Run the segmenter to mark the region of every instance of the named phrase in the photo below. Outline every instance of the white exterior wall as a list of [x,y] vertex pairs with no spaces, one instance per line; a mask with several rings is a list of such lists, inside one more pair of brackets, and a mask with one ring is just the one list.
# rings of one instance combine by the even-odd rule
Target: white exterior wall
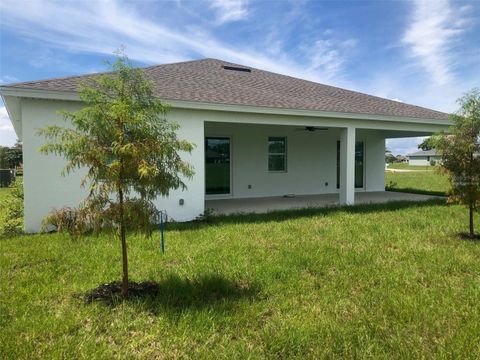
[[428,166],[432,165],[430,163],[431,160],[435,160],[437,162],[441,161],[441,156],[417,156],[413,157],[410,157],[408,163],[413,166]]
[[[206,122],[205,127],[205,136],[226,136],[231,138],[231,156],[232,176],[231,183],[232,195],[227,197],[242,198],[251,197],[274,196],[289,194],[305,195],[339,192],[336,188],[336,176],[337,140],[340,140],[340,128],[330,128],[324,131],[309,132],[301,130],[303,126],[281,126],[244,124],[216,123]],[[357,141],[365,141],[365,191],[384,191],[384,162],[385,140],[379,131],[357,131]],[[268,172],[268,146],[267,141],[269,136],[282,136],[287,138],[287,172]]]
[[414,157],[409,159],[408,164],[414,166],[429,166],[430,164],[427,158],[427,156],[420,156],[418,157]]
[[[192,179],[183,179],[188,189],[184,191],[179,190],[171,191],[168,198],[159,198],[154,202],[158,210],[166,210],[169,218],[178,221],[187,221],[192,220],[203,214],[205,207],[205,181],[204,170],[205,166],[204,143],[204,121],[174,109],[168,115],[167,120],[176,122],[181,126],[178,132],[179,139],[187,140],[195,145],[195,147],[191,154],[183,154],[182,159],[193,165],[195,173]],[[184,205],[179,204],[180,199],[184,199]]]
[[64,160],[57,156],[45,156],[38,152],[39,147],[45,143],[44,139],[37,134],[38,129],[51,125],[65,126],[62,116],[56,113],[60,110],[74,111],[80,108],[77,103],[63,102],[44,101],[29,99],[22,99],[22,121],[24,181],[24,202],[25,232],[37,232],[43,219],[51,210],[67,206],[76,206],[87,194],[86,190],[80,188],[80,182],[86,171],[78,171],[64,177],[60,175],[65,164]]
[[[179,136],[197,145],[192,154],[184,154],[184,159],[193,165],[196,173],[192,180],[186,180],[187,191],[172,191],[168,198],[160,198],[155,202],[158,209],[166,209],[170,218],[180,221],[192,220],[204,212],[205,198],[204,136],[232,136],[232,196],[237,198],[246,197],[279,196],[286,194],[317,194],[339,192],[336,188],[336,141],[340,139],[341,128],[356,127],[356,139],[365,141],[365,188],[357,191],[384,191],[384,159],[385,137],[404,136],[413,136],[437,131],[443,128],[436,125],[417,123],[407,123],[378,120],[340,119],[302,115],[277,115],[269,113],[254,113],[176,108],[167,116],[180,124]],[[57,112],[61,110],[75,111],[81,107],[79,101],[69,101],[22,98],[19,108],[22,138],[24,146],[25,216],[26,232],[38,232],[42,220],[50,211],[66,206],[76,206],[86,195],[86,190],[79,187],[84,171],[78,171],[65,177],[60,175],[65,163],[61,157],[41,155],[38,150],[45,140],[36,134],[37,129],[50,125],[64,125],[63,119]],[[268,136],[287,136],[287,173],[268,173]],[[316,126],[329,127],[327,131],[306,132],[295,130],[305,126]],[[184,205],[179,204],[179,199],[184,199]],[[7,98],[8,102],[12,103],[11,98]]]
[[[53,210],[68,206],[77,206],[87,195],[86,189],[80,187],[80,182],[85,174],[85,170],[78,170],[64,177],[60,175],[65,164],[65,159],[52,155],[46,156],[38,152],[38,148],[45,142],[44,138],[37,135],[37,130],[48,125],[56,125],[65,126],[62,116],[56,113],[60,110],[74,111],[80,108],[79,102],[22,99],[22,122],[24,166],[25,212],[25,231],[30,232],[35,232],[39,230],[42,219]],[[169,116],[169,120],[175,120],[180,123],[179,137],[187,140],[197,145],[191,155],[184,154],[184,159],[194,165],[197,175],[191,180],[184,180],[189,190],[183,191],[172,191],[168,198],[159,198],[155,202],[158,209],[166,209],[169,217],[178,221],[190,220],[203,213],[204,209],[204,148],[203,121],[178,116],[174,110]],[[184,199],[184,205],[179,205],[179,199]]]
[[365,178],[366,191],[385,191],[385,139],[382,132],[373,130],[357,130],[357,140],[363,140],[365,144]]

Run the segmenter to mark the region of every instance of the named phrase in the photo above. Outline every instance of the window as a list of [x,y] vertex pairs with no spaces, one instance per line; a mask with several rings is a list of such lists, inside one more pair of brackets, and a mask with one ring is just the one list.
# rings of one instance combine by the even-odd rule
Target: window
[[230,194],[230,168],[231,150],[230,152],[231,142],[229,137],[207,137],[205,140],[205,170],[206,176],[205,180],[206,188],[206,194],[211,195]]
[[364,188],[364,142],[362,141],[358,141],[355,145],[355,188]]
[[337,141],[336,151],[337,149],[336,156],[336,188],[339,189],[340,189],[340,162],[341,152],[340,145],[340,141]]
[[273,172],[286,172],[286,137],[268,137],[268,171]]
[[[355,188],[364,188],[364,162],[365,146],[363,141],[357,141],[355,145]],[[337,169],[336,186],[338,190],[340,187],[340,141],[337,141],[337,154],[336,171]]]

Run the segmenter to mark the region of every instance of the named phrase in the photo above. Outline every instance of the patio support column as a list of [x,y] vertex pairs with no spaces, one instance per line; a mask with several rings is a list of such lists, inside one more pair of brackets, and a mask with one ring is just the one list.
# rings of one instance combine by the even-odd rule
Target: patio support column
[[354,205],[355,189],[355,133],[356,129],[353,127],[349,127],[341,129],[340,142],[340,205]]

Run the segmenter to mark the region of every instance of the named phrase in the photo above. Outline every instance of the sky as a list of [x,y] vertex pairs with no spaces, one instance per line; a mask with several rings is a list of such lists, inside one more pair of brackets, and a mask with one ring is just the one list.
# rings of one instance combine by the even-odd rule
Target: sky
[[[416,1],[305,1],[199,0],[154,1],[146,0],[129,1],[111,0],[56,1],[2,0],[0,4],[0,84],[106,71],[105,61],[113,58],[113,53],[122,47],[137,66],[144,66],[210,57],[319,82],[451,113],[457,109],[456,99],[474,87],[480,87],[480,1],[454,1],[448,0]],[[17,140],[4,106],[0,101],[0,145],[11,146]],[[415,151],[421,138],[387,140],[387,147],[395,154],[404,154]]]

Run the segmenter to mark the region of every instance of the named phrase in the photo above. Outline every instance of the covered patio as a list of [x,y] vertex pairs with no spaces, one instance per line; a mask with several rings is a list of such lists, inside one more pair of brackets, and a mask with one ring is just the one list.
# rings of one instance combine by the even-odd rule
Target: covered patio
[[[285,196],[226,199],[205,200],[205,208],[217,215],[226,215],[242,213],[265,213],[273,211],[288,210],[307,208],[315,208],[337,206],[340,204],[340,196],[337,192],[330,194]],[[425,201],[441,197],[437,196],[385,191],[380,191],[376,192],[357,192],[355,195],[355,204],[385,203],[399,201]]]

